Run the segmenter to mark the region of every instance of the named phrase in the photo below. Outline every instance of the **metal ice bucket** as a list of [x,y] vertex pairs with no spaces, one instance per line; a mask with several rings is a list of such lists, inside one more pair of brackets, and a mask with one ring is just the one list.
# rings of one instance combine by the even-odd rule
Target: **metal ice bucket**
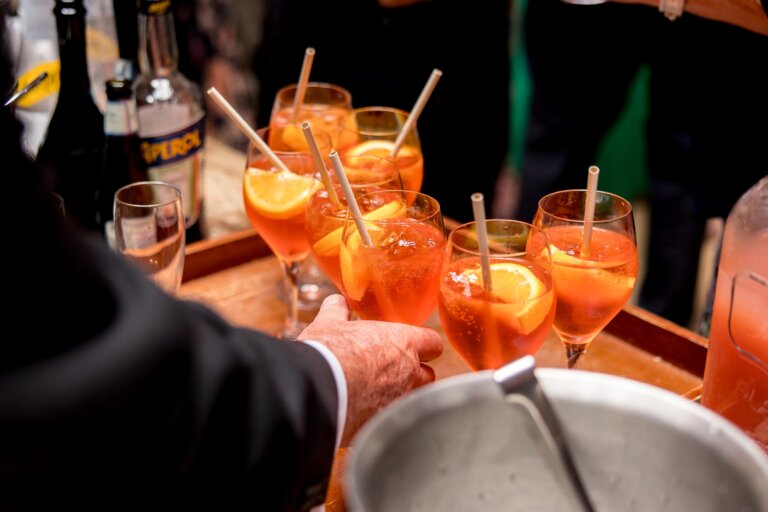
[[[768,456],[736,427],[714,413],[669,392],[634,381],[596,373],[541,368],[535,372],[555,408],[577,466],[597,511],[683,511],[710,512],[735,511],[768,511]],[[417,391],[380,412],[355,439],[345,477],[346,506],[353,512],[468,511],[532,511],[553,512],[569,510],[564,492],[537,443],[523,408],[508,404],[489,371],[447,379]]]

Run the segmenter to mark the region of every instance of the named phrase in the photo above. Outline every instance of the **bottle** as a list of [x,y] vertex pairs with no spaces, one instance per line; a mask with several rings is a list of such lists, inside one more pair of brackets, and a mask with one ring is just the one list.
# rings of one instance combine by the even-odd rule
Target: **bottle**
[[113,219],[114,197],[116,191],[129,183],[148,180],[147,172],[139,151],[138,120],[137,110],[132,88],[132,83],[129,78],[132,74],[130,61],[119,60],[116,66],[114,79],[106,81],[107,106],[104,121],[105,141],[102,171],[97,199],[98,203],[99,223],[110,247],[115,248]]
[[718,269],[709,345],[704,376],[702,404],[721,414],[745,430],[764,450],[768,451],[768,323],[765,318],[768,307],[768,177],[765,177],[739,199],[726,221]]
[[204,127],[205,113],[200,89],[178,72],[178,54],[170,0],[139,0],[139,59],[141,73],[134,83],[139,120],[140,149],[151,179],[173,184],[181,191],[185,220],[187,243],[202,239],[200,218],[203,198],[203,183],[202,168],[205,138]]
[[[137,23],[138,15],[136,1],[112,0],[117,34],[120,58],[131,62],[131,69],[133,73],[138,72],[138,28]],[[132,80],[136,77],[132,75],[126,78]]]
[[68,218],[90,230],[98,230],[96,199],[96,189],[101,170],[104,141],[103,118],[92,97],[86,58],[86,37],[85,8],[82,0],[56,0],[53,12],[56,18],[61,69],[61,76],[58,100],[44,139],[37,154],[37,163],[57,193],[63,198]]

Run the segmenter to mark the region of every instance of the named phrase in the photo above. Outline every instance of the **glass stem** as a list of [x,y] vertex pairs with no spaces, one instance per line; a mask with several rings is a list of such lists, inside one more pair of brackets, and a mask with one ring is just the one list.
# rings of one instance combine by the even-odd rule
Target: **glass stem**
[[288,313],[286,318],[285,327],[282,337],[286,339],[295,339],[301,331],[301,325],[299,321],[299,314],[298,307],[299,291],[298,280],[302,262],[300,261],[295,261],[291,262],[283,262],[283,267],[286,278],[288,309]]

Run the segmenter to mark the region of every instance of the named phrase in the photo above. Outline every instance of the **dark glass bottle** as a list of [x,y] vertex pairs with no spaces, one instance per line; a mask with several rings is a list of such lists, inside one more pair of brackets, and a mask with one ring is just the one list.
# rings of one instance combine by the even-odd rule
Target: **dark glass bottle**
[[101,169],[104,143],[103,116],[92,99],[86,57],[86,35],[85,8],[82,0],[56,0],[54,10],[57,27],[61,70],[60,88],[57,104],[48,127],[46,135],[38,151],[37,163],[51,183],[53,189],[63,198],[68,218],[89,230],[98,230],[96,199],[96,191]]
[[147,166],[150,178],[174,184],[182,192],[182,206],[185,214],[186,240],[189,244],[202,238],[200,217],[202,209],[203,191],[203,177],[202,173],[205,138],[204,126],[205,114],[201,91],[197,85],[191,82],[178,71],[178,52],[170,0],[139,0],[139,58],[141,73],[134,83],[139,119],[139,133],[141,141],[141,152]]
[[136,1],[128,0],[113,0],[113,6],[118,42],[120,58],[131,62],[131,71],[134,73],[126,78],[133,80],[139,69],[138,64],[138,14]]
[[114,195],[118,189],[132,182],[148,180],[146,167],[140,156],[137,111],[131,83],[129,79],[131,66],[129,62],[120,60],[116,67],[116,78],[106,81],[107,106],[104,125],[105,137],[104,157],[101,177],[97,199],[100,225],[110,246],[114,247],[114,230],[113,221]]

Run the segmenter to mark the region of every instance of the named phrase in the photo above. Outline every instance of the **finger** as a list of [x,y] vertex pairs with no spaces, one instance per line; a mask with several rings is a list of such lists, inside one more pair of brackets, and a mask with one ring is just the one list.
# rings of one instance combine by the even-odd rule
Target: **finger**
[[326,297],[321,306],[313,323],[322,322],[344,322],[349,320],[349,309],[343,296],[339,294],[333,294]]
[[418,387],[434,382],[436,378],[436,376],[433,368],[425,364],[420,364],[420,367],[415,378],[414,387]]
[[416,342],[414,344],[416,350],[420,361],[425,362],[430,361],[442,355],[444,342],[442,337],[437,332],[429,328],[418,327]]

